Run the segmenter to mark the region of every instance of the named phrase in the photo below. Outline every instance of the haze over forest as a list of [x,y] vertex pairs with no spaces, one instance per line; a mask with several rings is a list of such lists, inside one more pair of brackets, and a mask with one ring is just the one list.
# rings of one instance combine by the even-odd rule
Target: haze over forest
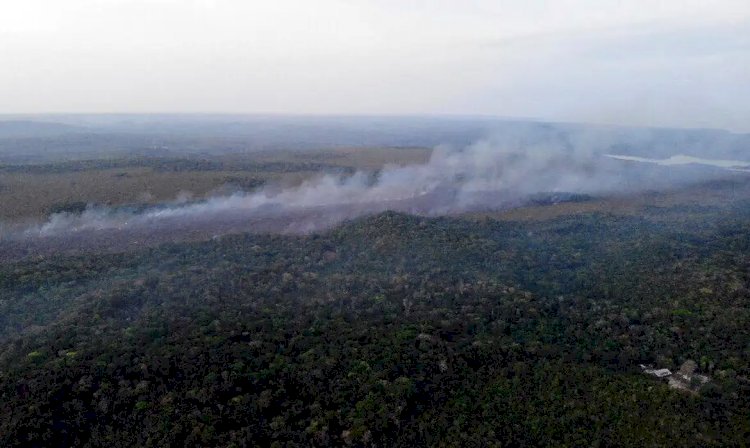
[[744,447],[750,443],[750,6],[747,0],[584,1],[319,0],[28,0],[0,3],[0,447],[402,447],[443,446]]

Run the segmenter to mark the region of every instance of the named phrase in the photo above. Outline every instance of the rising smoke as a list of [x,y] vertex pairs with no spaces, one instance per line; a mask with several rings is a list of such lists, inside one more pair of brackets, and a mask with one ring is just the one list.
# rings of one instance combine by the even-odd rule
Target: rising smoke
[[228,216],[254,218],[265,216],[294,216],[295,221],[286,223],[284,229],[315,230],[315,226],[305,226],[305,211],[325,209],[334,214],[337,220],[355,217],[359,215],[392,209],[430,215],[453,213],[467,210],[508,206],[524,196],[540,192],[593,192],[622,188],[621,182],[606,165],[586,152],[544,148],[509,149],[490,140],[485,140],[461,149],[444,146],[435,148],[427,164],[406,166],[386,166],[377,173],[357,172],[351,176],[322,175],[292,188],[267,187],[257,192],[214,197],[202,202],[192,203],[178,202],[137,212],[131,210],[91,207],[79,214],[59,213],[52,215],[46,223],[25,230],[25,236],[47,236],[79,231],[136,228],[174,221],[206,220],[219,221]]
[[[429,216],[452,214],[468,211],[496,210],[522,206],[535,196],[556,193],[596,195],[665,188],[728,174],[728,170],[742,169],[749,164],[728,159],[742,155],[748,141],[744,136],[710,131],[685,132],[555,126],[529,123],[508,125],[490,137],[465,146],[449,145],[436,147],[426,165],[386,166],[376,172],[357,172],[352,175],[323,174],[294,187],[268,185],[257,191],[215,196],[203,201],[191,201],[180,198],[171,203],[139,208],[90,206],[80,213],[55,213],[45,222],[25,228],[0,227],[0,249],[9,252],[11,247],[20,254],[33,253],[35,244],[54,247],[149,244],[178,239],[197,239],[244,231],[287,233],[305,233],[328,228],[348,219],[389,210]],[[696,157],[705,154],[723,157],[718,161]],[[678,151],[685,151],[692,156],[672,156]]]
[[[359,172],[349,176],[325,175],[308,180],[296,187],[286,189],[271,185],[252,193],[241,192],[192,203],[180,201],[138,211],[97,207],[90,207],[80,214],[60,213],[52,215],[47,222],[27,229],[22,233],[24,237],[63,235],[78,232],[109,230],[130,231],[159,227],[215,226],[218,230],[267,230],[283,232],[307,232],[330,226],[346,219],[387,210],[394,210],[427,215],[451,214],[471,210],[498,209],[520,205],[530,195],[553,192],[596,194],[664,186],[665,182],[687,181],[688,176],[664,178],[634,167],[633,158],[603,154],[594,143],[583,138],[552,145],[547,140],[533,141],[503,138],[483,140],[460,149],[444,146],[435,147],[428,164],[406,166],[386,166],[377,173]],[[221,225],[231,221],[231,227]]]

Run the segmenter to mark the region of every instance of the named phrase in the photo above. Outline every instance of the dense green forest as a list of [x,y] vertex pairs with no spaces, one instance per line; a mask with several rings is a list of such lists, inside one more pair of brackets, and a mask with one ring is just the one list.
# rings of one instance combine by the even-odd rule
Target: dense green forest
[[[199,243],[172,244],[134,252],[30,259],[0,266],[0,446],[224,446],[578,446],[746,446],[750,432],[750,201],[730,205],[653,207],[636,217],[597,213],[526,222],[505,222],[486,217],[426,218],[388,212],[350,222],[326,233],[307,236],[235,235]],[[695,393],[671,389],[666,382],[640,372],[639,363],[674,369],[690,358],[711,381]]]

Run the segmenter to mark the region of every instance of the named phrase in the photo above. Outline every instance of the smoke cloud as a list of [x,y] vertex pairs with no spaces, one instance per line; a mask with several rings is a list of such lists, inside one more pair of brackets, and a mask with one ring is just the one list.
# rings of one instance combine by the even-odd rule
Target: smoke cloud
[[[548,139],[529,141],[505,137],[501,139],[486,139],[463,148],[440,146],[435,148],[427,164],[406,166],[386,166],[378,172],[357,172],[351,176],[324,175],[308,180],[296,187],[286,189],[271,185],[252,193],[241,192],[197,202],[178,201],[137,211],[120,208],[89,207],[80,214],[60,213],[52,215],[47,222],[24,230],[21,238],[61,236],[102,231],[131,232],[156,229],[178,231],[210,230],[219,234],[234,231],[310,232],[359,216],[387,210],[401,211],[430,216],[481,210],[509,208],[523,204],[525,199],[535,194],[560,192],[582,194],[601,194],[662,187],[715,174],[685,170],[684,175],[657,176],[642,161],[654,162],[652,159],[605,154],[600,150],[601,142],[581,136],[573,143],[567,140],[551,145]],[[698,159],[682,156],[671,160],[684,163],[695,163]],[[717,165],[735,169],[745,162],[724,162]]]

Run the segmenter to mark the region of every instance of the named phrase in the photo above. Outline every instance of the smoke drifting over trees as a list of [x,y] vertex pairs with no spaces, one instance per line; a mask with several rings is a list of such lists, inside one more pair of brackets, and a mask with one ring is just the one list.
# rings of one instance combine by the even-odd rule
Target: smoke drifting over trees
[[[530,196],[541,193],[561,192],[592,195],[669,187],[725,174],[721,166],[707,169],[701,165],[716,165],[697,158],[688,158],[689,166],[665,167],[635,162],[650,161],[628,156],[613,156],[602,151],[615,145],[596,134],[580,133],[564,139],[547,137],[530,139],[528,134],[507,134],[482,140],[463,148],[437,146],[427,164],[399,166],[388,165],[376,172],[358,171],[351,175],[322,174],[293,187],[269,185],[257,191],[217,196],[198,202],[177,201],[136,211],[124,208],[89,207],[81,213],[55,213],[46,222],[23,231],[25,237],[60,235],[72,232],[106,230],[139,230],[150,226],[191,225],[201,227],[214,225],[220,230],[223,221],[232,221],[235,227],[246,221],[249,230],[253,230],[253,220],[271,220],[274,224],[259,229],[286,232],[304,232],[316,230],[362,215],[387,210],[395,210],[427,215],[451,214],[466,211],[506,208],[521,204]],[[669,170],[668,175],[654,176],[654,170]],[[742,162],[738,161],[730,167],[741,166]]]

